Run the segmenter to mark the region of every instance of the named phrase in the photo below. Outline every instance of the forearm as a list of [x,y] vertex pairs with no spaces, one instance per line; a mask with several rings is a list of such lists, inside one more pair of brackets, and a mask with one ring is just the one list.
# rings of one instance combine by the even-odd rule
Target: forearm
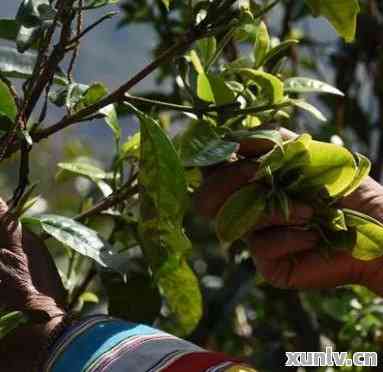
[[24,325],[20,327],[0,341],[0,370],[3,372],[34,372],[40,359],[44,357],[44,350],[52,333],[62,320],[62,318],[55,318],[46,323],[34,325]]

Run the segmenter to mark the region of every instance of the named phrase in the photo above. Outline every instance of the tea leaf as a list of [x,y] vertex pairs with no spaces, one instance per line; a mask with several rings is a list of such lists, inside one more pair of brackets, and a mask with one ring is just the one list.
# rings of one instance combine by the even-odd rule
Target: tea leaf
[[212,165],[228,160],[230,157],[240,146],[236,143],[223,140],[214,130],[208,122],[198,121],[194,121],[181,137],[180,152],[184,166],[191,167],[195,166],[200,167]]
[[216,75],[211,74],[199,73],[197,80],[197,93],[199,98],[203,100],[208,102],[215,103],[219,105],[227,104],[233,102],[235,98],[235,96],[231,89],[227,86],[224,80],[220,77]]
[[255,183],[242,188],[231,196],[222,207],[217,215],[216,226],[217,235],[221,241],[231,243],[243,237],[252,230],[259,221],[263,214],[266,206],[265,195],[265,190]]
[[350,210],[344,210],[347,226],[355,229],[357,234],[356,239],[356,244],[352,252],[352,254],[355,258],[363,260],[371,260],[383,256],[383,225],[369,216]]
[[284,86],[285,92],[290,93],[314,93],[312,92],[321,93],[333,94],[335,95],[344,96],[344,94],[338,89],[334,87],[329,84],[314,79],[301,77],[295,77],[284,80]]

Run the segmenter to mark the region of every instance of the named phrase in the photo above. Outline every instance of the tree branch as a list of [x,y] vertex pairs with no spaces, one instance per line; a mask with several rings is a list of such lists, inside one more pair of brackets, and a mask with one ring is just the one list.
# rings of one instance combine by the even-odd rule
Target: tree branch
[[132,187],[131,185],[124,185],[124,186],[99,202],[99,203],[87,211],[75,217],[75,220],[82,222],[88,218],[96,215],[103,211],[108,209],[114,206],[123,200],[128,198],[132,196],[138,192],[138,185]]
[[156,59],[145,67],[128,81],[106,97],[98,102],[85,108],[74,114],[69,116],[65,116],[62,120],[55,124],[34,134],[33,139],[37,142],[67,127],[95,113],[110,104],[123,102],[125,95],[125,93],[144,79],[154,71],[161,65],[169,61],[177,55],[184,53],[201,35],[197,32],[189,32],[177,43],[162,54]]
[[110,12],[105,15],[92,24],[87,27],[80,33],[67,43],[70,45],[77,44],[80,40],[83,37],[88,33],[98,26],[100,24],[106,20],[107,20],[118,14],[118,12]]

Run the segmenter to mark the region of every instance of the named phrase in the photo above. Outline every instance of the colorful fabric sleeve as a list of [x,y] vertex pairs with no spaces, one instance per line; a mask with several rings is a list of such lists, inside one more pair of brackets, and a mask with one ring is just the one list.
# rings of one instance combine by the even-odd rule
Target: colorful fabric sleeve
[[44,367],[43,372],[161,372],[255,372],[255,370],[248,367],[235,358],[231,358],[221,353],[208,352],[191,343],[156,329],[143,325],[139,325],[104,316],[97,316],[85,319],[68,329],[59,339],[51,351],[51,355]]

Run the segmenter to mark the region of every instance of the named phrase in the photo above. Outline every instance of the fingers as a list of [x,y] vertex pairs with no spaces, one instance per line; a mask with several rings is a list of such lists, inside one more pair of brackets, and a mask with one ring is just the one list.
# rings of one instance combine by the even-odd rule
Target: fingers
[[356,210],[371,216],[382,222],[383,222],[383,186],[374,180],[369,176],[360,186],[360,187],[351,194],[344,198],[340,202],[340,207],[347,208]]
[[274,226],[303,226],[310,222],[314,214],[314,211],[312,207],[308,205],[298,201],[293,201],[289,200],[289,218],[287,219],[281,210],[274,208],[266,213],[262,221],[262,223],[257,225],[256,230],[262,230]]
[[[240,146],[238,153],[243,156],[250,158],[253,157],[257,157],[264,154],[273,149],[274,145],[271,141],[263,140],[259,139],[255,140],[248,140],[244,139],[246,140],[241,141]],[[281,135],[283,140],[289,140],[298,137],[297,134],[285,128],[279,128],[278,130]],[[274,128],[269,128],[272,129]]]
[[324,257],[317,251],[311,250],[293,255],[293,257],[274,260],[269,260],[261,258],[256,259],[256,263],[257,267],[266,279],[272,284],[280,288],[301,289],[324,289],[333,288],[340,285],[353,284],[359,284],[355,272],[356,261],[348,252],[342,251],[338,251],[333,253],[330,259]]
[[206,218],[213,218],[230,195],[244,186],[249,182],[256,172],[257,166],[254,162],[247,161],[235,162],[222,167],[210,175],[197,193],[194,200],[197,213]]
[[298,253],[314,249],[321,238],[318,233],[314,231],[306,231],[293,227],[275,227],[260,231],[253,232],[248,238],[247,241],[254,257],[269,260],[275,260]]
[[333,251],[329,258],[320,253],[318,244],[321,238],[317,231],[307,231],[294,227],[275,227],[262,231],[254,232],[247,238],[257,267],[268,282],[279,288],[302,289],[325,289],[347,284],[361,284],[362,267],[363,263],[352,257],[348,251]]

